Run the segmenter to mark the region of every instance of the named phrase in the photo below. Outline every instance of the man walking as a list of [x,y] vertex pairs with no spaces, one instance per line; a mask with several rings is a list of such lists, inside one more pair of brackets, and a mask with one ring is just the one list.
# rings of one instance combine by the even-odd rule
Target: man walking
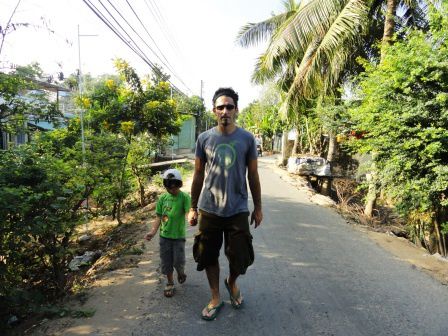
[[220,88],[215,93],[213,99],[213,111],[217,119],[217,126],[199,135],[196,145],[196,153],[194,173],[191,192],[192,204],[188,216],[191,226],[199,222],[199,230],[195,237],[193,253],[199,272],[205,268],[211,292],[211,299],[202,312],[202,319],[211,320],[215,319],[223,305],[219,291],[220,271],[218,259],[223,240],[225,245],[225,253],[229,262],[229,276],[224,280],[233,308],[238,309],[243,303],[243,297],[236,282],[239,275],[244,274],[254,260],[254,254],[248,219],[249,215],[246,173],[254,204],[254,210],[251,216],[251,224],[255,222],[255,229],[259,226],[263,218],[261,202],[261,189],[258,175],[256,142],[253,135],[234,124],[238,114],[238,95],[232,88]]

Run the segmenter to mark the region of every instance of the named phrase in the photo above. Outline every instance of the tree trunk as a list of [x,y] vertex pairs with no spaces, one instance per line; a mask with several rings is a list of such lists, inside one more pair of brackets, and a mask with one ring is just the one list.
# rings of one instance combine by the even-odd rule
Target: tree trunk
[[330,132],[329,135],[329,140],[327,157],[327,161],[330,163],[331,163],[335,160],[337,153],[337,143],[335,134],[332,132]]
[[287,155],[288,139],[288,132],[285,130],[284,129],[282,136],[282,146],[281,150],[282,158],[282,165],[286,165],[288,159]]
[[364,210],[364,214],[369,218],[373,216],[373,211],[375,207],[376,203],[377,196],[376,179],[374,169],[370,174],[366,174],[367,181],[369,182],[369,186]]
[[445,241],[443,235],[440,231],[439,223],[437,219],[433,221],[433,223],[438,244],[438,249],[439,253],[443,256],[446,256]]
[[117,210],[117,214],[116,218],[119,225],[123,224],[122,223],[121,216],[123,202],[123,198],[121,196],[118,201]]
[[294,141],[293,147],[291,152],[291,156],[295,156],[298,152],[299,145],[300,139],[300,134],[298,130],[298,128],[296,128],[296,135]]
[[115,220],[117,215],[117,202],[114,202],[112,212],[112,220]]
[[395,23],[396,11],[398,3],[398,1],[396,0],[387,0],[386,5],[387,3],[386,15],[385,19],[383,36],[382,41],[381,60],[383,60],[385,52],[384,47],[387,45],[391,45],[393,42],[393,37],[395,30]]
[[140,192],[140,206],[142,206],[142,207],[146,205],[145,202],[145,192],[144,185],[141,180],[142,179],[138,179],[139,188]]
[[308,118],[305,118],[305,124],[307,137],[309,149],[309,153],[312,155],[316,154],[317,150],[314,145],[310,129],[309,128]]
[[[382,41],[381,58],[381,62],[383,61],[385,54],[385,49],[386,45],[391,45],[393,42],[393,37],[395,29],[395,19],[398,0],[387,0],[387,6],[383,37]],[[372,166],[372,170],[370,174],[369,187],[365,205],[364,214],[369,217],[372,217],[374,208],[376,203],[377,195],[376,178],[376,166],[373,162]],[[372,155],[375,156],[375,154]]]

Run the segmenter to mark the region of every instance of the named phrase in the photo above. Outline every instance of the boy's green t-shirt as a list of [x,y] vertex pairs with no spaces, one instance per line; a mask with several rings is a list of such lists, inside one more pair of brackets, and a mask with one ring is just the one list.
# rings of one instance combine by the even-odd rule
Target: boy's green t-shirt
[[176,239],[183,239],[186,235],[186,221],[185,216],[191,206],[191,198],[187,193],[180,191],[177,195],[173,195],[167,192],[161,195],[156,206],[156,214],[161,217],[160,236],[165,238]]

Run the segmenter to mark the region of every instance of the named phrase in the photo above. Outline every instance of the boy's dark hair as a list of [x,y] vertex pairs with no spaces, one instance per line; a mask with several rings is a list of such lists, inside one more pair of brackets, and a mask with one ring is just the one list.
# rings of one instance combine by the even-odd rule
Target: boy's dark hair
[[176,188],[181,188],[183,186],[183,182],[179,180],[175,179],[163,179],[163,184],[165,188],[169,188],[173,186],[178,187]]
[[227,87],[229,88],[220,88],[215,92],[212,101],[214,107],[217,99],[221,96],[227,96],[233,99],[236,108],[237,106],[238,108],[238,99],[239,97],[237,92],[232,89],[233,88]]

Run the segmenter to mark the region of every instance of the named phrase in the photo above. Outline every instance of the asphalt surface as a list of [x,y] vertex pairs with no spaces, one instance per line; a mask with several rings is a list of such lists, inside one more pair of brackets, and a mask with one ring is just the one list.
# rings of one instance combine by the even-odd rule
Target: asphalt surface
[[379,247],[361,232],[355,230],[332,209],[310,203],[306,194],[283,180],[271,168],[269,159],[262,158],[259,163],[262,192],[264,220],[261,226],[252,232],[254,239],[255,261],[246,274],[238,280],[245,302],[241,310],[233,310],[222,279],[228,274],[226,258],[221,254],[221,291],[225,304],[217,319],[211,322],[203,321],[200,317],[201,309],[209,302],[209,292],[205,272],[197,272],[192,257],[192,237],[197,228],[189,228],[187,243],[187,283],[178,286],[174,298],[167,299],[162,296],[163,283],[146,299],[144,316],[129,334],[136,335],[276,335],[333,335],[337,336],[382,335],[437,335],[448,336],[448,288],[409,264],[396,259],[390,254]]

